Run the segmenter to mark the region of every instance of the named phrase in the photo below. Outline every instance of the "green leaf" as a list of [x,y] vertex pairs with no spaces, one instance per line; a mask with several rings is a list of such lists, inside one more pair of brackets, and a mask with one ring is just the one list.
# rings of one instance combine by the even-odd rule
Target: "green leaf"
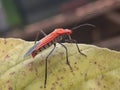
[[[57,44],[57,46],[53,53],[52,53],[48,59],[48,71],[47,75],[48,75],[46,88],[45,90],[119,90],[120,88],[120,52],[115,51],[104,48],[100,48],[92,45],[83,44],[79,44],[79,47],[84,54],[88,56],[86,57],[82,55],[78,52],[75,44],[72,44],[64,43],[68,50],[70,64],[72,67],[72,72],[69,67],[66,63],[65,50],[61,45]],[[25,58],[23,58],[23,56],[31,46],[33,46],[34,42],[29,42],[19,39],[12,39],[14,38],[5,39],[1,38],[0,41],[0,90],[44,90],[44,79],[45,75],[44,76],[45,70],[45,61],[46,57],[49,53],[53,47],[54,46],[52,46],[45,50],[41,52],[34,58],[30,56]]]

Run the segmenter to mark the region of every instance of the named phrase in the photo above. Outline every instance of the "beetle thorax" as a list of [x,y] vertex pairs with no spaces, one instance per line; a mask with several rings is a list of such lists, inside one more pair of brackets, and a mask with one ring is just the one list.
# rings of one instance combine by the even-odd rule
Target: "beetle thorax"
[[60,35],[67,34],[68,35],[72,33],[72,31],[68,29],[64,29],[60,28],[59,29],[55,29],[55,33],[56,33]]

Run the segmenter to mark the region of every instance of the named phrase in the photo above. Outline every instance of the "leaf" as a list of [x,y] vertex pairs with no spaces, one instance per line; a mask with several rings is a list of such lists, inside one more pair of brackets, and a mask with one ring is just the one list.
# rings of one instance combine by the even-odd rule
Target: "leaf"
[[41,52],[34,58],[30,56],[26,58],[23,58],[24,55],[30,47],[34,44],[33,42],[29,42],[19,39],[15,39],[11,38],[5,39],[1,38],[0,41],[0,90],[52,90],[119,90],[120,88],[120,52],[115,51],[104,48],[100,48],[92,45],[83,44],[79,44],[79,48],[83,51],[81,52],[88,56],[86,57],[84,56],[79,53],[78,52],[75,44],[72,44],[64,43],[68,50],[70,64],[72,67],[72,72],[69,67],[66,63],[65,50],[61,45],[57,44],[57,46],[53,53],[52,53],[48,59],[48,71],[47,76],[48,74],[46,89],[44,87],[45,59],[48,54],[53,47],[54,46],[52,46],[45,50]]

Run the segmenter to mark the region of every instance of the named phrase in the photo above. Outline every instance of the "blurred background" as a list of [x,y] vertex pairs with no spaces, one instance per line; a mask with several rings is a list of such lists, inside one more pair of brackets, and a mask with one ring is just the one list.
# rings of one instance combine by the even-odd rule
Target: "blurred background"
[[[35,40],[36,35],[41,29],[45,31],[47,34],[51,32],[56,28],[62,27],[63,28],[68,28],[70,29],[79,25],[87,23],[95,25],[97,27],[84,26],[73,32],[72,37],[72,38],[76,40],[80,43],[84,43],[93,44],[102,47],[106,47],[115,50],[119,50],[120,52],[120,0],[1,0],[0,3],[0,37],[3,38],[10,38],[8,37],[20,38],[31,41],[31,40]],[[43,38],[43,34],[40,34],[38,39],[39,39]]]

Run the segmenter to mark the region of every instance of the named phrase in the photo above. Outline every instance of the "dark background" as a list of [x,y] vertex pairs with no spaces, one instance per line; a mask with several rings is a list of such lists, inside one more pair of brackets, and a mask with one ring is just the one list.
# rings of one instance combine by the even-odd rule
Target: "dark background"
[[[9,37],[20,38],[31,41],[31,40],[35,40],[36,35],[42,28],[47,34],[51,32],[56,28],[62,27],[63,28],[68,28],[70,29],[79,25],[87,23],[95,25],[97,27],[92,27],[88,26],[82,27],[77,30],[73,31],[72,38],[76,40],[80,43],[86,43],[93,44],[98,46],[105,47],[115,50],[120,50],[120,0],[3,0],[1,1],[0,14],[0,37],[4,37],[2,38]],[[38,39],[44,38],[42,34],[41,33]]]

